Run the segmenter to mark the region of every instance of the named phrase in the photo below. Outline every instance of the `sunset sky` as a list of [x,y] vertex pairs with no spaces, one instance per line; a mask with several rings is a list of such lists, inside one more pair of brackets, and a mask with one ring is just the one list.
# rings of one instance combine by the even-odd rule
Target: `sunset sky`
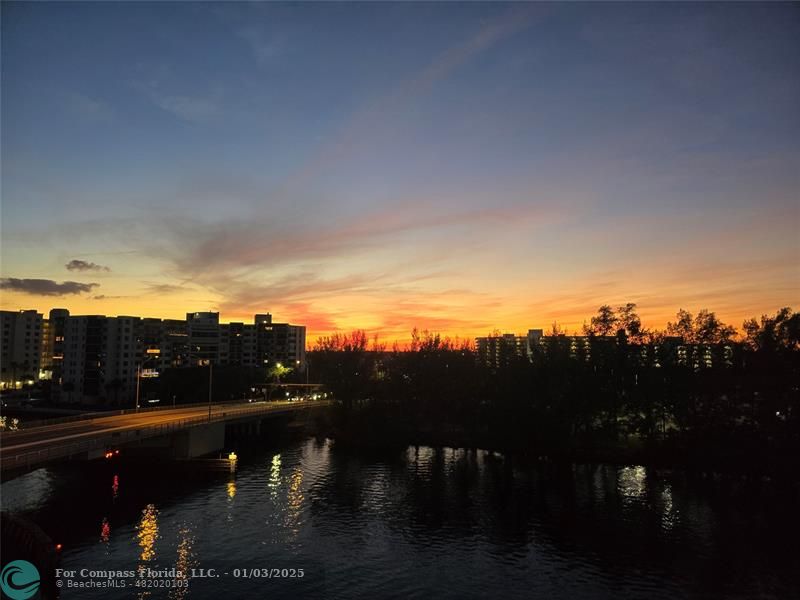
[[637,302],[646,327],[661,327],[680,309],[710,309],[738,328],[744,319],[800,302],[800,4],[685,4],[317,3],[2,3],[2,309],[67,307],[74,313],[182,318],[187,311],[220,310],[222,321],[251,320],[253,313],[271,311],[277,320],[308,325],[308,337],[361,327],[388,340],[405,340],[414,326],[462,337],[548,326],[555,320],[572,331],[605,303]]

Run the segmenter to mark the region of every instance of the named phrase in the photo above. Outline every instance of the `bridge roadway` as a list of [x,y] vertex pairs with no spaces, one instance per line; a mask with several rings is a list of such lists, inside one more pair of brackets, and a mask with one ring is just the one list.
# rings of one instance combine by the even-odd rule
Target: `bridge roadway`
[[15,431],[0,433],[0,469],[29,468],[38,464],[69,457],[86,452],[101,450],[144,439],[214,422],[240,420],[325,406],[331,404],[329,400],[311,401],[283,401],[211,404],[210,416],[208,403],[183,407],[125,411],[109,415],[94,413],[83,418],[58,419],[53,422]]

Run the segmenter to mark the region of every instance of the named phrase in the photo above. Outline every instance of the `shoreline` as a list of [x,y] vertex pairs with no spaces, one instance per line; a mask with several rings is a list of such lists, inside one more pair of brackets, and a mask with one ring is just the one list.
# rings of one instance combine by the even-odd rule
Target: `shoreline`
[[337,447],[350,451],[383,452],[401,451],[409,447],[420,446],[469,450],[482,450],[500,454],[527,465],[542,464],[561,465],[584,464],[611,464],[621,466],[641,466],[662,470],[674,470],[705,478],[740,480],[753,482],[776,483],[793,487],[800,491],[800,467],[795,460],[764,456],[761,460],[744,462],[733,456],[723,457],[721,453],[701,460],[687,448],[670,447],[666,444],[644,444],[639,440],[610,444],[556,449],[532,446],[526,447],[513,447],[495,442],[487,437],[472,438],[466,435],[440,434],[425,432],[387,436],[364,435],[364,431],[347,431],[333,427],[314,434],[329,437]]

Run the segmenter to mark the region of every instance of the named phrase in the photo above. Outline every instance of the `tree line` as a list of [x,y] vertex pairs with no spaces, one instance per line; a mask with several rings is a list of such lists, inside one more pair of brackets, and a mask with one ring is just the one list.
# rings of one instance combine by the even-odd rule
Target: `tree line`
[[574,459],[631,459],[722,468],[775,471],[796,468],[800,451],[800,315],[787,308],[743,323],[742,336],[707,309],[693,315],[682,309],[663,331],[645,331],[633,302],[619,307],[602,306],[584,327],[585,336],[577,346],[555,325],[531,354],[510,352],[500,361],[481,360],[472,341],[451,339],[432,332],[415,330],[406,349],[388,348],[362,330],[320,338],[308,356],[314,380],[325,383],[338,400],[334,428],[336,437],[344,443],[381,445],[423,443],[488,447],[538,456]]

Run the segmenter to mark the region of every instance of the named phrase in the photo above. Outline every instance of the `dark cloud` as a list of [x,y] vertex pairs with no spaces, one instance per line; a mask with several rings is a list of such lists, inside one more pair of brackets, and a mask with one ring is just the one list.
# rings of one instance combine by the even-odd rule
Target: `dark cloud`
[[229,219],[209,223],[196,219],[171,219],[164,221],[169,230],[163,237],[165,246],[159,249],[159,256],[172,259],[177,273],[201,283],[229,274],[232,270],[255,267],[273,267],[301,260],[329,259],[382,247],[400,236],[465,227],[510,226],[553,220],[554,212],[553,206],[535,203],[462,210],[432,209],[419,201],[414,203],[361,215],[346,221],[315,226],[288,227],[265,218]]
[[2,278],[0,281],[0,288],[3,289],[35,295],[46,296],[59,296],[77,294],[87,292],[91,292],[93,288],[98,287],[98,283],[83,283],[71,281],[65,281],[60,283],[49,279],[34,279]]
[[78,271],[82,272],[87,271],[101,271],[110,272],[111,270],[109,267],[86,261],[77,259],[73,259],[65,265],[66,269],[70,271]]

